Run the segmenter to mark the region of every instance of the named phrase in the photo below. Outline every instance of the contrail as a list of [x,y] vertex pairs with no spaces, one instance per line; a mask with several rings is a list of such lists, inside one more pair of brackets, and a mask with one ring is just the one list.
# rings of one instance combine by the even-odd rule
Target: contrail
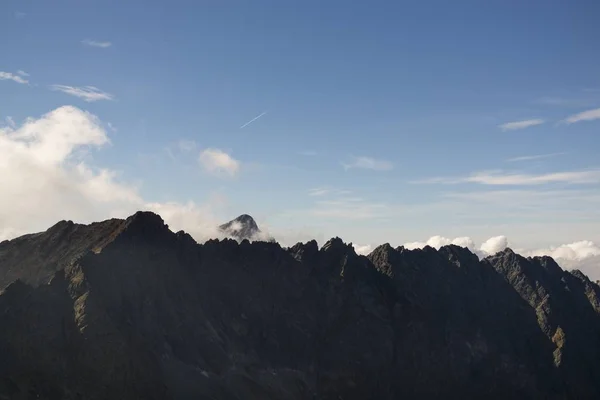
[[266,114],[268,113],[266,111],[255,117],[241,126],[240,129],[241,129],[247,126],[253,122],[257,120]]

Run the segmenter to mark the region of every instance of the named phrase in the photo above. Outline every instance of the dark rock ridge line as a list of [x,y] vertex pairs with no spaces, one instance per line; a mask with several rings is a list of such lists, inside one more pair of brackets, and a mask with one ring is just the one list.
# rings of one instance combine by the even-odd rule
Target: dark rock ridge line
[[0,243],[0,355],[0,398],[19,399],[331,399],[536,398],[555,399],[600,398],[600,287],[578,271],[564,271],[549,257],[522,258],[509,249],[481,261],[465,248],[450,246],[409,250],[384,244],[365,257],[336,237],[319,248],[315,240],[283,249],[278,243],[220,240],[197,244],[186,232],[171,232],[158,215],[141,211],[125,220],[111,220],[85,226],[62,221],[47,231]]

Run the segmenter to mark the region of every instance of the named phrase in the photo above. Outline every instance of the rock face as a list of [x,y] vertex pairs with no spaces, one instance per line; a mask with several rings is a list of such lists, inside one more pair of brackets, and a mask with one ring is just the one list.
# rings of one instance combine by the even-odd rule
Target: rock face
[[220,226],[219,225],[219,229],[227,235],[238,240],[251,240],[255,238],[261,232],[257,225],[255,221],[251,216],[246,214],[242,214],[236,218]]
[[200,245],[184,232],[173,233],[156,214],[140,212],[125,220],[112,220],[86,226],[62,222],[45,232],[0,243],[0,328],[0,399],[332,399],[542,398],[549,399],[600,398],[600,287],[578,271],[565,272],[550,257],[523,258],[508,249],[481,261],[466,249],[454,246],[409,251],[384,244],[365,257],[336,237],[320,247],[313,241],[284,249],[276,243],[223,240],[212,240]]

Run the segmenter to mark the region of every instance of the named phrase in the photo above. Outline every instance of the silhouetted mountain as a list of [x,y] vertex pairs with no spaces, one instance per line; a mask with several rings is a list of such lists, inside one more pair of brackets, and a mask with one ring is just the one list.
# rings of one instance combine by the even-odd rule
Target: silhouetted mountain
[[219,229],[225,233],[228,236],[232,237],[241,241],[245,239],[251,240],[257,236],[261,232],[257,225],[255,221],[251,216],[246,214],[242,214],[236,218],[220,226]]
[[7,284],[0,296],[0,399],[332,399],[535,398],[555,399],[600,398],[600,287],[578,271],[565,272],[549,257],[523,258],[509,249],[481,261],[465,248],[454,246],[410,250],[383,244],[366,257],[357,255],[352,246],[335,237],[319,248],[315,240],[285,249],[274,243],[215,239],[199,245],[185,232],[172,233],[158,215],[141,211],[125,220],[111,220],[86,226],[64,221],[44,232],[0,243],[0,283]]

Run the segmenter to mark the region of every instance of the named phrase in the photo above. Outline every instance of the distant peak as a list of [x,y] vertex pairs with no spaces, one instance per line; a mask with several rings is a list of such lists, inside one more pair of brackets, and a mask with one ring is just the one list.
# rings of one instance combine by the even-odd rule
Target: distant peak
[[254,238],[257,234],[261,232],[252,216],[247,214],[243,214],[226,223],[219,226],[219,229],[227,235],[232,237],[240,241],[245,240],[245,239],[250,240]]
[[246,214],[242,214],[236,218],[234,219],[237,221],[244,222],[248,221],[246,222],[254,221],[254,220],[250,215]]

